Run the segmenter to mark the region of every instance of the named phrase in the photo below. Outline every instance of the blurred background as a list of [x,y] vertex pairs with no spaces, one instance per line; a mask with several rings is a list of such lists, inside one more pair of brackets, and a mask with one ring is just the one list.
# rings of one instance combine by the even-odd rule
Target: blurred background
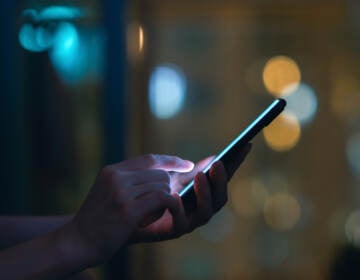
[[204,227],[180,239],[159,244],[137,245],[123,250],[108,264],[91,272],[98,279],[356,279],[360,265],[360,106],[360,2],[355,0],[323,0],[301,1],[280,0],[166,1],[162,0],[20,1],[3,0],[0,4],[0,99],[1,163],[0,214],[25,214],[44,215],[73,213],[79,207],[100,168],[106,164],[144,153],[175,154],[195,161],[218,152],[276,97],[283,97],[289,102],[286,111],[254,140],[252,152],[231,181],[229,188],[229,203]]

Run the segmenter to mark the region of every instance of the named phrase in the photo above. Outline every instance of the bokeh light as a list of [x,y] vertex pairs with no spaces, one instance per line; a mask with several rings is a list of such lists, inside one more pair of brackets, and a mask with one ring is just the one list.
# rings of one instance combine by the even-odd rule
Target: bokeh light
[[81,50],[79,36],[78,31],[74,25],[70,23],[64,22],[59,25],[54,40],[54,44],[49,54],[52,62],[55,68],[60,75],[64,80],[69,82],[78,81],[84,74],[86,70],[86,65],[84,61],[84,57],[85,53]]
[[36,35],[35,34],[36,41],[38,45],[39,46],[45,50],[45,49],[49,49],[52,46],[53,42],[53,33],[51,29],[47,27],[43,26],[41,26],[37,28]]
[[18,34],[19,41],[22,47],[27,50],[33,52],[40,52],[44,51],[48,48],[47,47],[43,45],[38,43],[39,41],[39,35],[37,34],[38,28],[29,23],[26,23],[20,28],[19,35]]
[[288,90],[285,88],[283,98],[284,96],[287,102],[286,111],[293,113],[301,124],[303,125],[307,124],[312,121],[317,111],[318,104],[316,94],[312,87],[302,82],[296,89],[295,91],[291,92],[291,94],[287,96]]
[[48,6],[41,10],[29,9],[25,9],[22,13],[23,18],[28,22],[37,23],[41,22],[74,20],[88,15],[91,13],[83,8],[74,7],[72,6],[65,6],[55,5],[53,6]]
[[104,66],[105,42],[103,31],[101,28],[78,28],[71,23],[63,22],[57,27],[52,48],[49,51],[49,57],[58,75],[66,84],[71,85],[87,82],[93,82],[98,81],[103,73]]
[[225,206],[219,213],[213,217],[209,223],[199,229],[199,233],[202,238],[207,241],[212,242],[219,242],[223,241],[234,231],[235,225],[235,219],[231,211]]
[[128,24],[127,31],[127,51],[130,63],[135,64],[141,60],[144,49],[145,43],[145,34],[144,29],[142,25],[136,22],[133,22]]
[[270,93],[277,97],[285,96],[283,94],[289,94],[295,90],[299,84],[301,80],[301,73],[299,68],[296,62],[292,59],[288,57],[284,56],[277,56],[270,59],[266,64],[263,71],[263,81],[266,88]]
[[264,217],[266,222],[268,226],[274,230],[279,231],[283,231],[292,229],[296,225],[299,220],[301,216],[301,208],[299,203],[295,197],[287,193],[278,193],[271,196],[266,200],[264,208]]
[[349,242],[358,247],[360,247],[360,210],[358,210],[351,213],[348,218],[345,225],[345,230],[346,236]]
[[155,68],[151,74],[149,84],[149,102],[151,111],[157,118],[162,119],[167,119],[173,117],[180,112],[183,107],[185,102],[186,86],[186,81],[185,76],[181,70],[177,67],[172,65],[162,65]]
[[274,121],[264,128],[263,133],[265,140],[269,147],[277,151],[287,151],[293,148],[298,142],[300,138],[301,134],[301,128],[299,122],[296,117],[296,116],[291,113],[287,111],[278,116]]
[[77,7],[65,6],[49,6],[42,10],[39,14],[39,20],[45,21],[56,20],[73,20],[85,16],[85,14],[84,10]]
[[356,133],[349,138],[347,142],[346,151],[347,158],[354,175],[360,178],[360,133]]
[[264,185],[260,180],[254,179],[249,178],[249,179],[240,180],[233,185],[230,190],[230,198],[232,207],[237,214],[241,217],[248,218],[252,218],[261,213],[266,199],[268,195],[268,192]]
[[144,46],[144,31],[142,26],[140,25],[139,24],[138,31],[139,43],[139,47],[138,48],[140,53],[143,50]]

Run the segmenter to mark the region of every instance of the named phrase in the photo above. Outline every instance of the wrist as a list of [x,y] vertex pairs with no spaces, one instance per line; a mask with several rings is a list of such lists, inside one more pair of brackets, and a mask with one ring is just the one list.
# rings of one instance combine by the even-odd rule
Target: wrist
[[57,251],[59,257],[62,262],[69,266],[78,267],[79,271],[89,267],[91,267],[99,263],[98,259],[95,253],[92,251],[90,246],[83,240],[76,224],[74,221],[70,221],[62,227],[53,233],[53,238]]

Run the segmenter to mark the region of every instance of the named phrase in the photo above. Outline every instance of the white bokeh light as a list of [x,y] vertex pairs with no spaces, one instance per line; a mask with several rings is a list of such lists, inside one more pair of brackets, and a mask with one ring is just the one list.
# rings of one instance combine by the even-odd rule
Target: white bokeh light
[[317,111],[318,104],[316,94],[312,87],[302,82],[289,96],[289,92],[286,88],[283,95],[287,102],[286,110],[289,111],[295,115],[300,123],[300,124],[305,125],[312,121]]
[[178,67],[171,65],[161,65],[156,67],[151,74],[149,84],[149,103],[151,111],[157,118],[163,119],[167,119],[172,117],[179,113],[183,107],[185,102],[186,86],[186,81],[185,77],[183,73]]

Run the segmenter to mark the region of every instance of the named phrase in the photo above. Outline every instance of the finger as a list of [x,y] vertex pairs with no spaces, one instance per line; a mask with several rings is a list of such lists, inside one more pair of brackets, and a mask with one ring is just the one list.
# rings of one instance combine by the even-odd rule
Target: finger
[[211,162],[217,157],[213,155],[214,156],[210,156],[199,161],[195,164],[195,168],[194,168],[196,172],[196,173],[204,170],[207,166],[211,164]]
[[182,159],[176,156],[150,154],[137,157],[113,165],[117,168],[120,168],[124,170],[129,170],[150,169],[160,169],[168,171],[187,172],[191,171],[194,167],[194,163],[190,161]]
[[198,226],[206,224],[209,220],[213,214],[212,201],[211,193],[210,189],[210,185],[206,176],[204,173],[201,172],[196,175],[195,180],[194,188],[196,196],[197,207],[191,218],[191,227],[194,228]]
[[248,144],[243,147],[242,147],[239,149],[235,150],[232,152],[233,156],[227,158],[230,160],[227,160],[225,163],[224,161],[224,166],[226,166],[226,168],[228,180],[230,180],[235,172],[244,160],[249,152],[250,152],[252,145],[253,144],[249,143]]
[[135,199],[147,193],[156,191],[160,191],[166,193],[170,193],[170,187],[168,183],[162,182],[149,182],[151,183],[147,183],[139,185],[134,185],[126,188],[122,188],[121,192],[122,196],[122,201],[130,200],[131,199]]
[[214,160],[215,156],[212,156],[205,158],[197,162],[191,172],[180,174],[176,174],[177,179],[180,184],[184,185],[188,183],[192,180],[193,180],[196,174],[202,171]]
[[[139,197],[131,203],[130,207],[133,216],[137,225],[147,226],[143,224],[147,217],[151,216],[153,214],[168,208],[172,211],[176,211],[176,208],[179,207],[178,204],[177,199],[168,193],[160,191],[152,191],[145,194]],[[147,224],[154,222],[152,221]]]
[[212,191],[212,198],[213,208],[215,212],[219,211],[225,204],[226,203],[228,198],[227,189],[227,181],[228,183],[227,174],[225,168],[222,162],[218,161],[213,164],[213,165],[210,170],[209,175],[210,183]]
[[127,173],[127,177],[126,179],[127,185],[136,185],[148,183],[153,182],[163,182],[169,184],[170,184],[170,177],[169,172],[163,170],[155,169],[146,169],[148,170],[143,170],[131,171]]
[[173,220],[173,231],[175,236],[173,237],[177,237],[180,236],[188,230],[189,226],[189,222],[186,216],[184,206],[183,206],[181,197],[176,193],[172,195],[177,199],[177,201],[179,206],[175,209],[170,209],[170,213],[172,214]]

